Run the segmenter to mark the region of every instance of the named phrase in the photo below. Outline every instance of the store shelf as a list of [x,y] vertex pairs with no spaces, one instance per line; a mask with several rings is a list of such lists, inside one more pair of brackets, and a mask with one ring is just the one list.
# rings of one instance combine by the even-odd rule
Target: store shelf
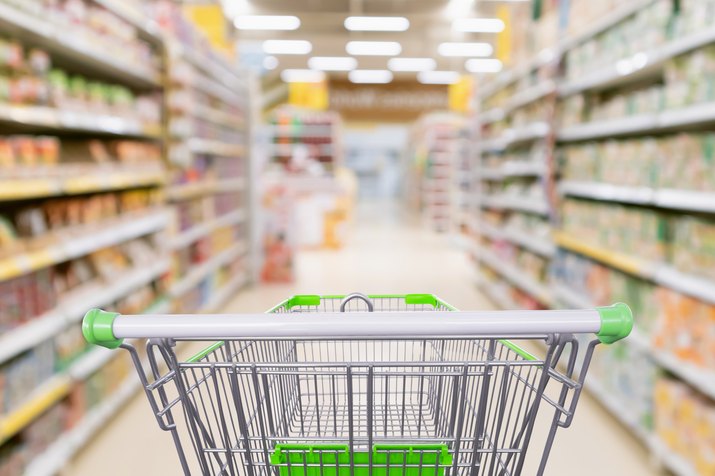
[[545,66],[558,60],[561,54],[559,49],[546,48],[538,53],[533,59],[525,62],[519,62],[525,66],[519,68],[506,70],[498,74],[495,78],[482,88],[479,97],[482,101],[493,95],[500,90],[525,76],[535,69]]
[[333,154],[333,144],[311,144],[299,143],[297,144],[272,144],[269,146],[269,150],[273,155],[282,156],[292,156],[297,148],[301,148],[311,153],[313,153],[317,149],[322,156],[329,156]]
[[644,114],[646,115],[629,116],[613,119],[588,123],[565,127],[558,132],[557,136],[557,140],[563,143],[607,138],[620,136],[624,136],[653,131],[657,128],[658,122],[658,118],[656,114]]
[[698,212],[715,213],[715,193],[668,189],[654,189],[647,187],[630,187],[599,183],[566,181],[559,185],[560,194],[596,200],[651,206],[660,208]]
[[236,107],[242,107],[244,103],[241,97],[237,92],[221,83],[216,81],[212,78],[207,76],[203,76],[194,81],[187,84],[187,85],[223,102]]
[[503,120],[506,116],[506,111],[502,108],[495,108],[479,114],[478,117],[478,123],[482,125],[486,125]]
[[656,0],[636,0],[623,3],[621,6],[615,8],[610,12],[580,31],[577,35],[567,38],[560,44],[560,49],[565,52],[609,29],[628,18],[655,1]]
[[526,197],[500,196],[491,196],[489,197],[482,197],[480,204],[482,207],[507,210],[511,210],[535,214],[545,216],[549,215],[549,206],[543,199]]
[[211,258],[207,261],[193,266],[192,270],[184,276],[171,287],[169,294],[174,297],[178,297],[192,289],[209,276],[213,272],[219,268],[230,263],[246,253],[248,249],[246,242],[239,242],[228,249],[221,252]]
[[552,258],[556,251],[556,245],[552,242],[528,232],[506,228],[498,228],[483,221],[476,230],[493,240],[502,240],[507,241],[547,258]]
[[476,283],[477,287],[482,291],[491,302],[501,309],[506,310],[514,310],[519,308],[503,290],[497,284],[490,281],[480,273],[477,274]]
[[148,19],[146,14],[142,12],[134,10],[128,3],[122,0],[93,0],[93,2],[102,6],[112,13],[130,23],[133,27],[137,29],[141,37],[154,43],[163,43],[163,35],[159,26],[155,21]]
[[245,190],[246,184],[244,178],[237,178],[233,179],[209,180],[181,185],[176,185],[166,188],[166,197],[171,200],[185,200],[195,198],[199,196]]
[[590,90],[601,90],[623,86],[643,78],[661,74],[666,63],[673,58],[693,50],[715,42],[715,25],[704,30],[672,41],[666,44],[654,49],[637,53],[627,58],[623,58],[609,66],[590,73],[583,74],[577,79],[564,83],[559,89],[559,95],[564,97]]
[[170,248],[175,249],[183,248],[208,235],[217,229],[237,224],[243,222],[246,218],[246,214],[244,210],[235,210],[235,211],[210,221],[197,225],[190,229],[183,232],[171,240]]
[[[160,135],[160,125],[144,125],[140,121],[118,116],[68,111],[42,106],[35,106],[0,104],[0,122],[17,125],[62,131],[88,132],[118,136],[135,137],[153,139],[158,139]],[[3,7],[0,2],[0,15]]]
[[214,313],[218,311],[233,297],[234,297],[237,291],[248,283],[248,277],[246,272],[242,272],[242,273],[234,277],[220,288],[201,309],[199,313]]
[[543,304],[551,306],[553,298],[549,289],[526,274],[512,265],[507,263],[490,252],[482,250],[478,252],[478,259],[494,271],[501,275],[505,279]]
[[299,138],[324,138],[332,140],[333,136],[334,127],[333,125],[289,124],[287,125],[273,125],[267,126],[267,130],[274,137]]
[[28,273],[32,271],[73,259],[107,247],[161,230],[166,226],[169,217],[164,209],[150,213],[132,214],[112,220],[107,221],[100,226],[96,224],[88,227],[75,229],[71,237],[64,235],[54,244],[40,250],[23,253],[0,260],[0,280],[5,280]]
[[6,34],[22,40],[30,44],[44,49],[66,62],[81,66],[86,71],[91,70],[134,87],[151,88],[159,86],[160,82],[160,76],[157,70],[145,67],[137,62],[130,62],[118,59],[97,47],[90,41],[86,41],[67,31],[68,25],[54,24],[44,19],[39,15],[34,15],[0,2],[0,29]]
[[105,427],[107,423],[117,415],[118,411],[133,398],[141,387],[139,379],[134,375],[130,375],[115,392],[97,406],[89,411],[79,423],[65,434],[40,455],[35,457],[25,472],[25,476],[52,476],[58,473],[71,459],[75,454],[89,443],[93,436]]
[[168,271],[170,263],[167,259],[160,259],[152,263],[118,275],[110,286],[103,282],[91,283],[71,293],[53,310],[33,319],[21,326],[3,333],[0,339],[0,364],[13,357],[40,344],[56,335],[69,325],[79,322],[87,310],[94,307],[100,307],[108,305],[125,296],[133,290],[150,283]]
[[500,181],[512,177],[528,177],[533,176],[537,177],[546,174],[546,166],[542,163],[520,161],[518,162],[508,162],[498,168],[487,169],[483,169],[478,172],[481,179],[485,180]]
[[669,265],[663,263],[650,261],[610,250],[590,243],[562,232],[556,232],[553,239],[560,247],[585,256],[619,270],[642,278],[663,286],[694,297],[715,305],[715,282],[709,279],[696,276],[681,272]]
[[243,145],[230,143],[214,140],[195,138],[193,138],[188,141],[189,148],[193,154],[205,154],[232,157],[232,158],[236,157],[243,156],[245,152],[245,148]]
[[538,84],[523,90],[513,95],[507,102],[504,107],[506,114],[509,114],[515,110],[523,107],[540,100],[556,92],[556,85],[554,81],[550,80],[545,80]]
[[654,435],[644,429],[628,410],[628,404],[620,401],[609,394],[595,378],[589,377],[586,381],[584,388],[592,396],[633,434],[651,453],[657,460],[677,476],[695,476],[699,474],[695,469],[692,464],[666,446]]
[[[69,394],[74,386],[75,382],[83,381],[99,370],[111,360],[118,356],[118,352],[100,347],[91,347],[87,352],[80,356],[64,371],[56,374],[32,392],[21,406],[4,415],[0,415],[0,444],[20,431],[50,408]],[[162,302],[147,309],[144,314],[164,313],[168,309]],[[61,438],[54,444],[63,449],[65,443],[69,443],[66,438]],[[132,381],[139,382],[136,376],[131,376]],[[106,402],[110,401],[115,397],[111,396]],[[76,428],[80,428],[84,423],[80,423]],[[38,471],[43,467],[37,467]]]
[[498,152],[514,146],[523,144],[541,139],[546,138],[551,131],[551,127],[546,122],[535,122],[522,127],[514,129],[509,129],[503,133],[500,137],[482,142],[482,148],[489,151]]
[[76,176],[41,178],[4,178],[0,177],[0,201],[22,200],[26,199],[66,195],[71,195],[143,187],[162,184],[164,180],[164,172],[158,171],[153,173],[141,172],[122,172],[100,171],[93,173],[86,173]]
[[243,116],[229,113],[213,108],[198,104],[192,107],[190,111],[194,117],[210,122],[219,126],[228,127],[234,130],[240,130],[245,128],[245,120]]
[[690,127],[697,127],[715,122],[715,104],[711,102],[658,113],[630,116],[569,126],[559,131],[557,135],[557,141],[564,143],[588,140],[607,139],[613,137],[655,133],[677,130]]

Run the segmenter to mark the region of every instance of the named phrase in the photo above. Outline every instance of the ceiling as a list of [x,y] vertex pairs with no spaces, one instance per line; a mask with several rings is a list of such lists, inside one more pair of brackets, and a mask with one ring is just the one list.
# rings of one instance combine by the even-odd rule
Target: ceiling
[[[497,34],[485,34],[453,32],[451,25],[453,19],[459,17],[472,17],[495,18],[498,5],[507,5],[511,8],[528,8],[530,1],[444,0],[224,0],[227,5],[227,11],[248,14],[283,15],[295,15],[301,19],[301,27],[294,31],[257,31],[235,30],[240,46],[256,51],[264,39],[285,39],[310,40],[314,48],[310,55],[278,55],[278,71],[288,68],[306,68],[309,56],[346,56],[345,45],[350,40],[398,41],[402,44],[402,57],[433,57],[438,63],[437,69],[464,72],[465,58],[447,58],[437,55],[437,46],[444,41],[483,41],[495,45]],[[349,32],[343,25],[345,18],[352,15],[373,16],[406,16],[410,22],[410,28],[404,32]],[[385,69],[389,57],[369,56],[358,56],[358,69]],[[396,77],[414,77],[414,73],[396,73]],[[342,77],[345,73],[331,73],[331,76]]]

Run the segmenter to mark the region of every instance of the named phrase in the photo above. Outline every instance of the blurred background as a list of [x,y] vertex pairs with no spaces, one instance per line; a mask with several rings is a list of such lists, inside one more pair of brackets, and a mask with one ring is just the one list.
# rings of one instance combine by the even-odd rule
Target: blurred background
[[128,355],[87,345],[79,326],[85,310],[97,306],[127,314],[262,312],[293,294],[434,293],[461,309],[564,309],[627,302],[636,314],[636,328],[625,342],[598,348],[572,429],[559,433],[547,474],[715,475],[715,132],[715,0],[152,0],[0,0],[0,475],[181,474],[170,436],[158,429]]

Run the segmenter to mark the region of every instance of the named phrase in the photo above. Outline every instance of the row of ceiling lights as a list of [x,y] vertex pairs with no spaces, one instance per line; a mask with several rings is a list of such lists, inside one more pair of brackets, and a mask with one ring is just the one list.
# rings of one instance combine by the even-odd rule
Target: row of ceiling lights
[[[285,82],[317,82],[325,80],[325,71],[348,71],[351,82],[360,83],[389,83],[393,78],[393,71],[418,73],[418,80],[423,83],[432,84],[450,84],[458,81],[460,75],[455,71],[435,71],[436,63],[433,58],[392,58],[388,63],[389,70],[357,70],[357,61],[353,56],[397,56],[402,52],[401,43],[394,41],[351,41],[346,44],[346,52],[351,56],[341,57],[311,57],[308,62],[309,69],[287,69],[282,72],[281,77]],[[469,57],[465,64],[465,69],[470,72],[499,72],[502,66],[500,60],[484,58],[494,53],[491,44],[480,42],[447,42],[439,44],[437,52],[443,57]],[[235,27],[244,30],[296,30],[301,26],[300,18],[292,16],[249,15],[239,15],[234,20]],[[344,26],[349,31],[406,31],[411,24],[406,17],[374,17],[352,16],[345,19]],[[312,43],[306,40],[266,40],[263,44],[263,51],[269,55],[306,55],[312,52]],[[456,31],[476,33],[497,33],[503,31],[504,23],[501,19],[479,18],[458,18],[453,21],[452,26]],[[267,56],[264,62],[265,69],[274,69],[279,65],[276,56]]]

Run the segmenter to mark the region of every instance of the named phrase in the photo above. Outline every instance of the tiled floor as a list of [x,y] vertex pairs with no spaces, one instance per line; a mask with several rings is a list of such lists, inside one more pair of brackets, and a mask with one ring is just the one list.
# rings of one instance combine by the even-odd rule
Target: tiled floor
[[[297,260],[297,281],[290,285],[258,286],[242,292],[227,307],[227,312],[250,312],[263,311],[291,294],[302,293],[345,293],[355,291],[367,293],[408,293],[431,292],[462,309],[485,309],[491,306],[476,290],[473,284],[472,265],[461,251],[449,239],[424,232],[402,223],[394,212],[376,215],[376,208],[364,211],[351,229],[349,244],[341,251],[313,251],[300,253]],[[97,476],[181,474],[169,435],[160,431],[143,395],[139,395],[117,417],[79,456],[65,474],[73,476]],[[555,445],[546,474],[590,476],[617,475],[640,476],[658,474],[649,464],[647,452],[591,398],[585,395],[581,401],[572,428],[558,431]],[[533,474],[534,469],[526,469],[523,474]]]

